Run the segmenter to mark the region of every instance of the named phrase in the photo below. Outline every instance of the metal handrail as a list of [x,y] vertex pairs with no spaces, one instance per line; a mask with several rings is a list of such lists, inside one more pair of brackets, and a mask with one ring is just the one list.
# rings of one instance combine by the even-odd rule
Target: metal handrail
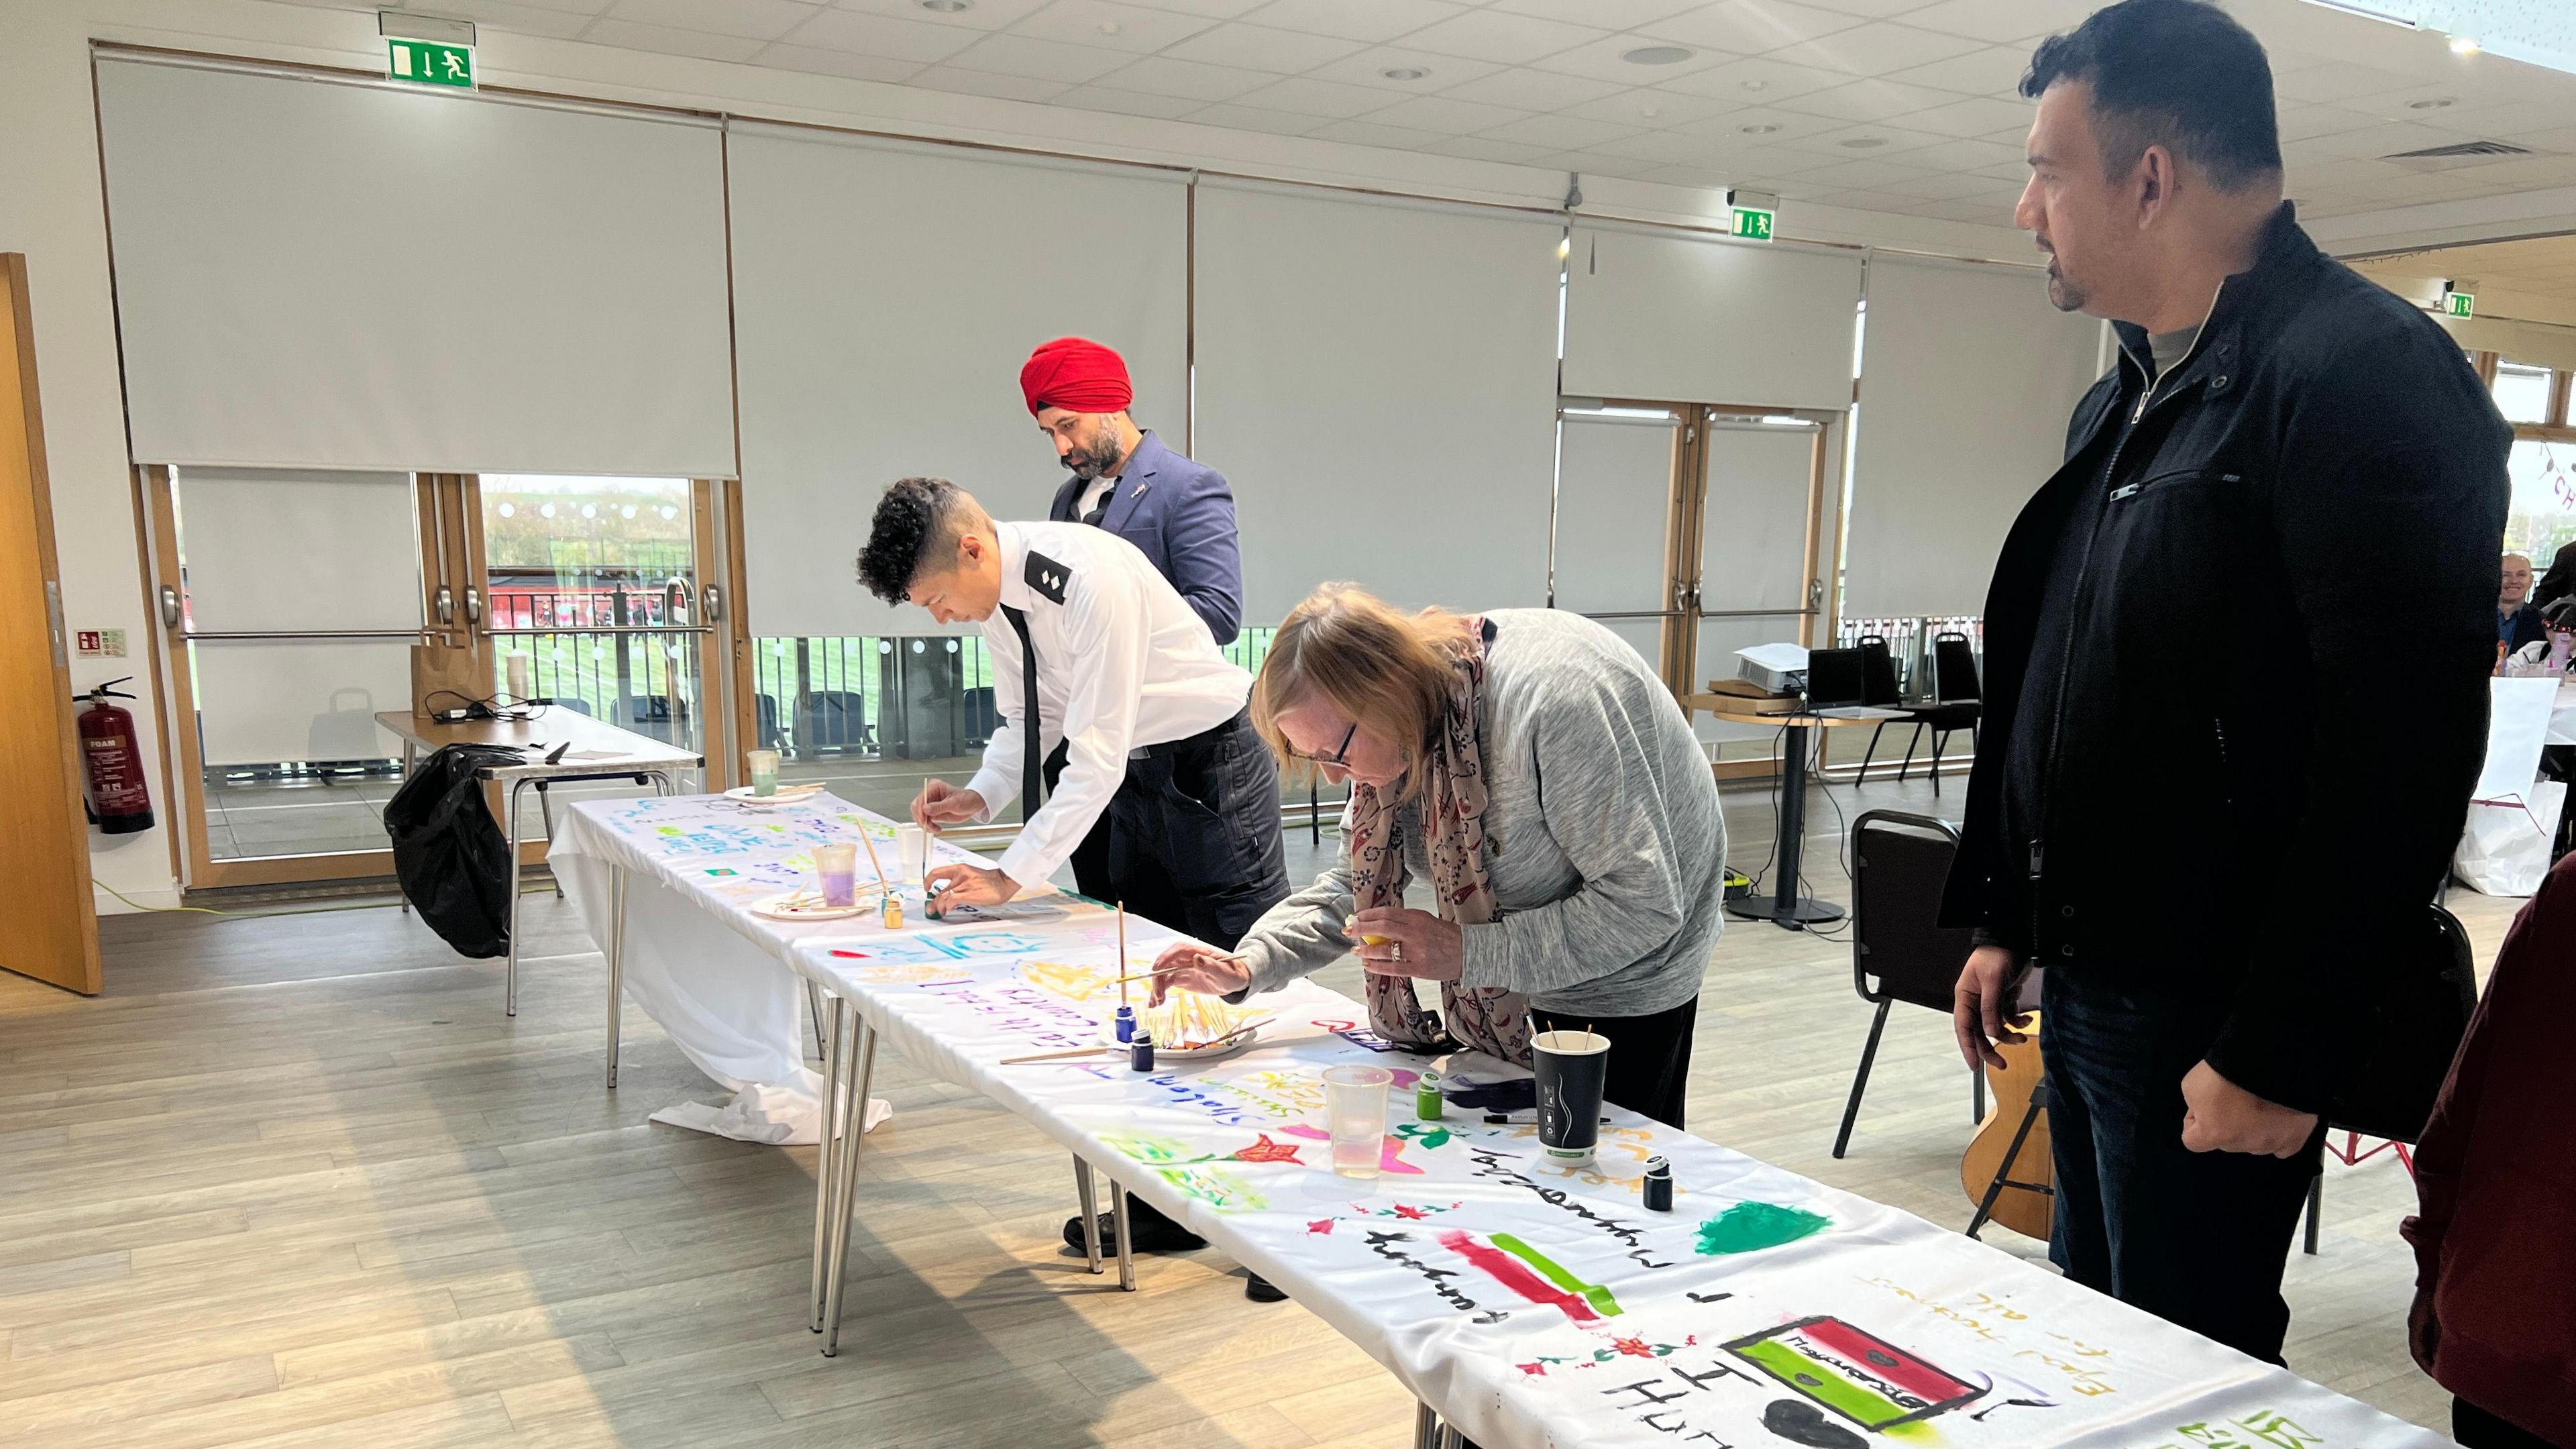
[[281,630],[183,631],[182,638],[191,641],[338,639],[419,639],[429,633],[443,632],[428,625],[417,628],[397,630]]

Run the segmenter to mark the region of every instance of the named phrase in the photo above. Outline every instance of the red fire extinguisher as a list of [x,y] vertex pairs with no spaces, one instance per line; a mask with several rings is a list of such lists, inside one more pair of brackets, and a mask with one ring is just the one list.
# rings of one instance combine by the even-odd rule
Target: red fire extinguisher
[[135,698],[112,687],[132,680],[131,676],[104,683],[85,695],[90,707],[76,717],[84,767],[85,800],[90,820],[108,835],[150,830],[154,823],[143,760],[135,739],[132,714],[107,700]]

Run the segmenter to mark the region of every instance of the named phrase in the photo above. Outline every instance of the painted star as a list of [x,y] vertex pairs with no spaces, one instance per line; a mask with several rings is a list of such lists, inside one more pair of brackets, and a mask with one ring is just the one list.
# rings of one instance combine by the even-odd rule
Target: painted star
[[1328,1219],[1310,1221],[1307,1225],[1307,1229],[1310,1234],[1329,1235],[1332,1231],[1336,1220]]

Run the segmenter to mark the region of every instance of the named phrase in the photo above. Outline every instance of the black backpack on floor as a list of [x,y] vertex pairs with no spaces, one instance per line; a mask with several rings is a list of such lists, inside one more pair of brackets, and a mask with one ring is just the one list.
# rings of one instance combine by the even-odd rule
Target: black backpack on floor
[[490,764],[522,764],[525,758],[517,748],[449,744],[422,760],[387,806],[384,815],[402,891],[422,920],[461,954],[475,959],[502,956],[509,950],[510,847],[486,804],[484,784],[473,772]]

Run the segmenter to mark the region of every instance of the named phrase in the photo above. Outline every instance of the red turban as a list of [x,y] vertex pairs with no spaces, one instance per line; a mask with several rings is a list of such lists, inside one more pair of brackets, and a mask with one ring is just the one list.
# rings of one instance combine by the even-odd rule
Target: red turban
[[1102,413],[1126,410],[1133,400],[1133,390],[1124,361],[1113,349],[1081,337],[1062,337],[1040,345],[1021,369],[1020,383],[1031,414],[1051,406],[1079,412]]

